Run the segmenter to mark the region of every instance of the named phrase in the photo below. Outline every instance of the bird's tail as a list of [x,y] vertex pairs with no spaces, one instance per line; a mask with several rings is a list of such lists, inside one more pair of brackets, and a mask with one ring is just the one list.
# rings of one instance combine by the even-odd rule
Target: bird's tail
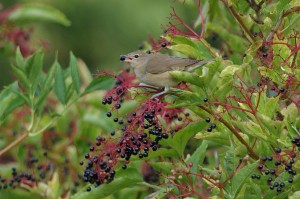
[[198,62],[197,63],[197,64],[192,65],[194,66],[189,67],[187,71],[189,72],[193,71],[198,68],[204,65],[213,61],[215,61],[215,60],[213,57],[212,59],[202,60]]

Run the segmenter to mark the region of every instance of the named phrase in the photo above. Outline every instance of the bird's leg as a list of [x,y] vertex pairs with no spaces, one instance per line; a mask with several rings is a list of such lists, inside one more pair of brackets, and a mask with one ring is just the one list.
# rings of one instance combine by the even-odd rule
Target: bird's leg
[[165,90],[152,96],[151,99],[153,99],[162,95],[168,92],[169,91],[169,87],[165,87],[164,89]]

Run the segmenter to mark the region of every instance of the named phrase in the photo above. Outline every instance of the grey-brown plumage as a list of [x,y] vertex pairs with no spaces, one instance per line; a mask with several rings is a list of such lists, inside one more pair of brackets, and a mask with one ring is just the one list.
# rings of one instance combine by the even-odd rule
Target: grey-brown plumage
[[165,54],[157,53],[146,53],[142,51],[136,51],[126,55],[122,55],[120,58],[121,61],[128,62],[134,70],[135,73],[140,82],[147,85],[158,87],[164,87],[166,90],[151,97],[154,98],[167,92],[171,86],[175,86],[180,82],[175,79],[168,73],[171,71],[192,71],[201,66],[209,62],[213,61],[213,59],[207,60],[195,60],[187,58],[182,58],[170,56]]

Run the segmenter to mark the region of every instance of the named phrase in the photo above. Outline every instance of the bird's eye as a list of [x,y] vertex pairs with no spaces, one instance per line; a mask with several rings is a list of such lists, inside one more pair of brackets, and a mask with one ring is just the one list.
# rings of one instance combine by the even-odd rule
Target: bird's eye
[[137,54],[133,56],[136,58],[138,58],[140,56]]

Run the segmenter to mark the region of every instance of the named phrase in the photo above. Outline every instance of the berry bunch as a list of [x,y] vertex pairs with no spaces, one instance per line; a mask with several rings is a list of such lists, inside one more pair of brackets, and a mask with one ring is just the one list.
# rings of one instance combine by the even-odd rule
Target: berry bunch
[[[90,152],[85,155],[86,161],[87,159],[83,178],[82,176],[83,181],[93,184],[97,187],[103,183],[110,183],[114,178],[116,172],[115,169],[117,163],[122,162],[122,168],[126,169],[128,164],[133,156],[136,156],[141,159],[148,157],[150,151],[157,151],[161,146],[160,141],[164,139],[168,139],[171,135],[185,126],[191,121],[189,113],[184,113],[184,109],[174,108],[167,108],[168,103],[157,98],[153,99],[149,99],[142,103],[140,105],[137,110],[128,114],[124,118],[118,117],[113,117],[113,115],[118,115],[118,111],[122,106],[123,99],[129,98],[127,91],[132,87],[137,86],[131,81],[133,80],[127,71],[122,73],[122,79],[119,75],[117,78],[116,86],[112,89],[108,91],[102,101],[103,105],[111,105],[110,111],[107,112],[107,117],[112,118],[114,122],[119,124],[120,128],[115,129],[108,137],[98,136],[95,143],[90,148]],[[86,191],[91,191],[90,186]],[[79,164],[84,165],[83,161]]]
[[300,142],[300,136],[297,136],[291,139],[292,144],[292,148],[283,150],[280,148],[275,148],[275,154],[272,156],[267,156],[261,157],[260,162],[257,169],[261,174],[252,174],[251,177],[252,179],[256,179],[258,180],[262,178],[266,178],[269,186],[270,190],[276,190],[278,194],[282,192],[287,183],[293,183],[295,179],[293,179],[296,174],[295,167],[295,162],[299,160]]
[[[51,176],[53,172],[53,167],[52,163],[45,163],[43,162],[39,163],[39,159],[35,157],[30,157],[29,159],[28,157],[27,166],[32,169],[31,170],[30,172],[21,172],[19,173],[16,168],[12,168],[12,172],[11,174],[12,176],[8,178],[2,177],[0,175],[0,189],[5,189],[9,187],[14,188],[20,187],[24,188],[23,184],[24,185],[26,185],[32,188],[36,186],[40,182],[44,180],[47,176]],[[45,151],[44,156],[47,156],[47,153]]]

